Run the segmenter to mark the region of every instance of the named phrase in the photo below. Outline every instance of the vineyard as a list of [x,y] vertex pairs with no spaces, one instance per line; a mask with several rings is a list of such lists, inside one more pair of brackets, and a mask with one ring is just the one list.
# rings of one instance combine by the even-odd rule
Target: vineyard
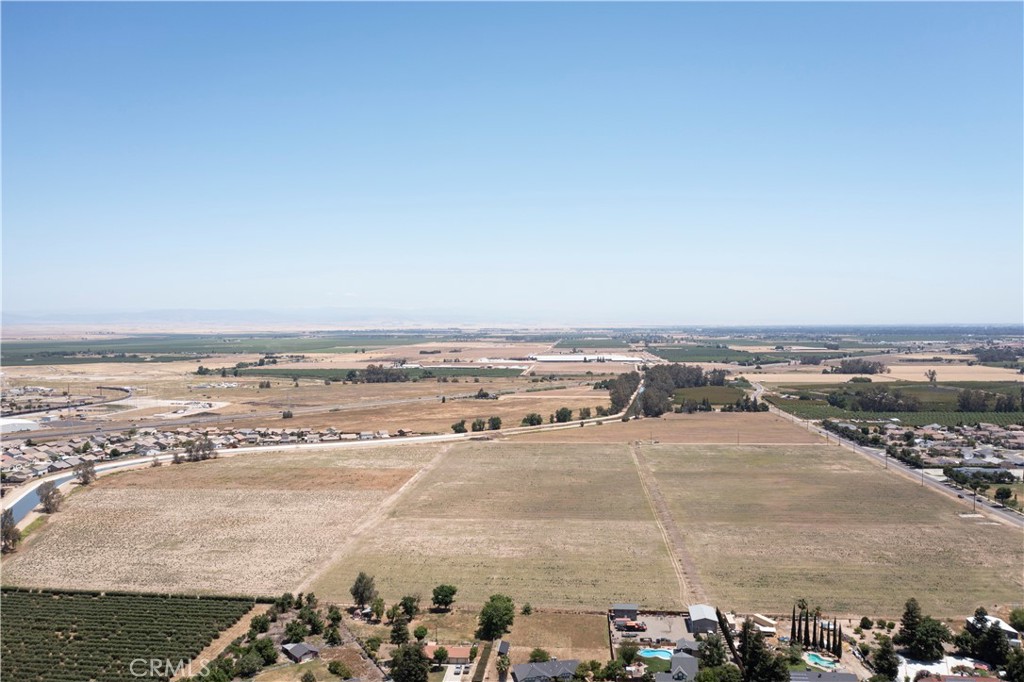
[[909,426],[923,426],[935,423],[943,426],[974,425],[980,423],[988,423],[1003,426],[1014,424],[1024,424],[1024,412],[961,412],[954,410],[907,412],[879,412],[855,411],[831,406],[820,401],[804,401],[766,396],[767,400],[780,409],[799,418],[816,420],[829,419],[848,419],[862,421],[885,421],[896,419]]
[[[169,661],[172,667],[196,657],[222,630],[231,626],[253,607],[253,599],[121,594],[108,593],[32,591],[4,588],[0,602],[0,627],[3,633],[0,676],[22,682],[120,682],[133,677],[129,668],[133,660],[144,659],[146,664],[137,663],[135,668],[148,667],[150,660]],[[160,676],[151,677],[147,679],[168,679]]]

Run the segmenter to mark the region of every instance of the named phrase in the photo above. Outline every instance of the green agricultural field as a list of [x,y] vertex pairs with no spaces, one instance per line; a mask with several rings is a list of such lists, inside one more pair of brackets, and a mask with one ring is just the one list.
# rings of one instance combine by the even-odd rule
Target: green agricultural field
[[866,421],[887,421],[894,418],[907,425],[920,426],[935,423],[945,426],[972,425],[984,422],[1005,426],[1013,424],[1024,424],[1024,412],[960,412],[953,409],[949,410],[908,412],[878,412],[856,411],[831,406],[820,400],[808,400],[786,399],[766,395],[766,400],[780,409],[802,419],[820,420],[825,419],[848,419]]
[[96,339],[81,341],[56,341],[4,342],[0,362],[6,366],[34,364],[74,364],[84,361],[77,359],[81,354],[196,355],[235,353],[340,353],[353,352],[357,349],[413,344],[431,340],[440,341],[445,337],[429,337],[425,335],[364,335],[348,333],[327,333],[315,336],[259,334],[231,335],[200,335],[182,334],[142,335],[113,339]]
[[925,611],[943,618],[968,615],[979,605],[1019,603],[1024,584],[1020,570],[1024,557],[1019,531],[983,518],[960,516],[970,508],[880,467],[863,456],[835,446],[815,445],[735,446],[663,445],[641,447],[695,562],[710,601],[742,612],[787,613],[796,598],[803,597],[831,613],[898,617],[907,598],[916,596]]
[[682,404],[688,401],[700,402],[706,398],[712,405],[721,405],[734,403],[745,395],[745,391],[731,386],[705,386],[691,388],[679,389],[675,390],[673,399],[676,404]]
[[747,351],[708,346],[674,345],[653,348],[649,349],[656,355],[671,362],[720,362],[724,363],[735,362],[746,362],[750,363],[754,361],[755,355]]
[[[170,663],[171,667],[186,663],[196,656],[223,630],[234,624],[254,607],[253,599],[130,594],[75,592],[26,591],[4,588],[0,600],[0,627],[3,631],[1,672],[5,679],[41,682],[122,682],[133,678],[130,663],[136,659],[145,660],[146,679],[169,680],[168,674],[149,675],[148,662],[152,659]],[[157,673],[172,672],[164,667]]]
[[574,348],[585,349],[601,349],[628,348],[629,344],[625,341],[621,339],[605,338],[564,338],[555,345],[555,348],[562,349],[570,349]]

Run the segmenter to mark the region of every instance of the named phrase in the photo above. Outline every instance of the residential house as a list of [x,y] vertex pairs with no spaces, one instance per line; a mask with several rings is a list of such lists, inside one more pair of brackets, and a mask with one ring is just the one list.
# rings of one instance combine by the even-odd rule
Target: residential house
[[858,682],[857,676],[851,673],[837,672],[827,672],[821,671],[810,670],[806,671],[790,671],[790,682]]
[[319,650],[305,643],[292,643],[283,645],[282,650],[289,659],[296,663],[304,662],[319,657]]
[[679,682],[692,680],[696,678],[699,666],[698,659],[686,653],[676,653],[671,657],[669,672],[655,673],[655,682]]
[[554,680],[571,680],[579,665],[579,661],[574,659],[554,660],[537,663],[526,663],[513,666],[512,671],[513,682],[550,682]]

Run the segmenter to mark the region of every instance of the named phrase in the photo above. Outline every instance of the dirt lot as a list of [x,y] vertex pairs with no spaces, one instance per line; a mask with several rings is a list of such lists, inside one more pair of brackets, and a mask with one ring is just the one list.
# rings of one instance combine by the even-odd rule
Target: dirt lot
[[710,446],[646,445],[641,447],[678,522],[713,602],[744,611],[784,613],[801,595],[831,612],[898,617],[907,598],[915,595],[926,611],[938,616],[971,614],[976,607],[1019,602],[1024,588],[1020,568],[1024,561],[1020,533],[978,518],[960,518],[961,506],[903,478],[892,475],[854,453],[828,446]]
[[48,522],[31,544],[3,563],[4,583],[62,588],[140,590],[234,594],[277,594],[295,589],[300,579],[328,560],[358,524],[436,454],[436,448],[404,446],[370,450],[324,451],[250,454],[196,464],[168,465],[107,476],[69,497],[64,508]]
[[621,443],[654,440],[661,443],[727,443],[732,444],[769,443],[823,443],[823,439],[794,425],[788,420],[766,413],[717,413],[667,414],[660,418],[641,419],[624,423],[617,419],[612,419],[599,426],[535,433],[515,437],[516,442]]
[[378,587],[387,600],[409,593],[427,594],[432,585],[448,581],[458,586],[461,602],[480,604],[497,591],[537,606],[605,609],[613,600],[676,605],[678,589],[668,553],[647,502],[627,448],[620,446],[552,446],[511,443],[473,443],[454,446],[439,465],[422,478],[404,497],[389,518],[369,532],[313,585],[314,591],[330,599],[345,599],[354,576],[361,570],[376,574]]

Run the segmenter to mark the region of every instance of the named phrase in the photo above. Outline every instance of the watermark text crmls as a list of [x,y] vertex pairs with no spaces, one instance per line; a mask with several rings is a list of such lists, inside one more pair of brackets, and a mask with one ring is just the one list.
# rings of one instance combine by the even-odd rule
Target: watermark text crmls
[[190,661],[180,659],[176,661],[170,659],[152,658],[136,658],[129,663],[129,673],[136,678],[171,678],[182,675],[190,677],[206,677],[209,673],[208,663],[205,659]]

